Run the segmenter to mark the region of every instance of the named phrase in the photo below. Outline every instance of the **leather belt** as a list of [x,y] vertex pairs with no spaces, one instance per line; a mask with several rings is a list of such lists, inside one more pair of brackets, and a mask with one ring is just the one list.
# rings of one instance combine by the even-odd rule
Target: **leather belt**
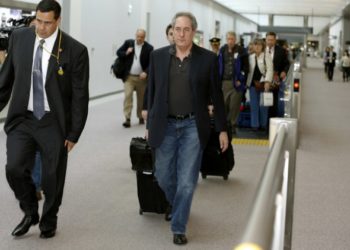
[[189,118],[193,118],[194,117],[194,113],[193,112],[183,115],[168,115],[168,118],[178,120],[184,120]]

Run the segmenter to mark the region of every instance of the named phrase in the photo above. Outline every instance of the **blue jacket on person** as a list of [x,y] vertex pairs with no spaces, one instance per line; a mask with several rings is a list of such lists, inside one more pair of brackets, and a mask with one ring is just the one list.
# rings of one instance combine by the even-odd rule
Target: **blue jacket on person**
[[[232,83],[236,90],[240,92],[244,92],[246,89],[246,84],[247,78],[249,71],[249,65],[248,54],[246,50],[240,46],[239,45],[235,45],[233,49],[234,53],[238,53],[236,58],[234,59],[233,66],[233,81]],[[218,57],[219,65],[219,74],[221,82],[223,80],[224,68],[224,53],[227,48],[227,44],[225,44],[220,50]],[[240,86],[236,86],[236,81],[240,81]]]

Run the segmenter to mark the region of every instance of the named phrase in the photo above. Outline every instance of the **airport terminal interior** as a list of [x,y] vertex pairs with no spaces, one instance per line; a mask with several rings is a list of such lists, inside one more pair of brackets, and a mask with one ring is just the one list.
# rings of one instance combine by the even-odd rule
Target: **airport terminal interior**
[[[63,199],[59,210],[56,236],[51,239],[41,239],[38,225],[31,227],[28,233],[20,237],[12,237],[11,232],[23,216],[13,192],[7,183],[5,167],[7,163],[7,136],[3,128],[7,116],[8,106],[0,112],[0,250],[65,249],[167,250],[176,249],[202,250],[251,249],[319,250],[350,249],[350,218],[349,214],[350,200],[350,167],[350,116],[347,110],[350,105],[350,65],[343,64],[345,56],[349,61],[350,41],[350,2],[346,0],[319,1],[311,0],[280,1],[262,0],[243,1],[217,0],[109,0],[96,2],[92,0],[59,0],[62,7],[60,28],[86,46],[89,54],[90,73],[89,88],[90,95],[88,116],[85,128],[77,144],[69,154]],[[198,26],[193,42],[204,49],[212,50],[210,39],[220,40],[220,46],[226,45],[226,32],[235,31],[237,43],[248,52],[248,45],[257,39],[265,39],[269,31],[277,34],[277,44],[285,49],[290,66],[277,100],[282,106],[282,114],[277,117],[269,116],[269,126],[264,130],[252,128],[249,89],[242,96],[237,124],[230,142],[233,148],[235,164],[228,176],[200,175],[194,196],[186,234],[189,242],[183,246],[173,244],[169,221],[164,220],[164,213],[141,212],[138,194],[137,171],[133,170],[130,155],[130,141],[136,137],[145,137],[146,125],[140,123],[136,113],[136,94],[134,94],[130,127],[123,126],[124,82],[113,75],[111,66],[116,58],[116,52],[127,39],[135,39],[135,32],[139,29],[145,30],[147,42],[157,49],[169,45],[164,30],[178,11],[189,11],[197,18]],[[0,0],[0,55],[5,61],[8,42],[13,31],[24,27],[28,18],[34,16],[38,0]],[[329,47],[336,54],[333,77],[329,76],[329,67],[325,68]],[[43,199],[39,201],[39,215],[46,197],[43,192]]]

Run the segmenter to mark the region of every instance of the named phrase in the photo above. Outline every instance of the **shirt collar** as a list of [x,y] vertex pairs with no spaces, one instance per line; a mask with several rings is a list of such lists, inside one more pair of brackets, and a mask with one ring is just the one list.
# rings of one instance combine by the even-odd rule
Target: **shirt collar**
[[142,47],[144,45],[144,41],[142,44],[137,44],[137,41],[135,39],[134,44],[135,46]]
[[267,52],[270,51],[272,52],[270,53],[273,53],[275,49],[275,46],[270,47],[272,48],[266,47],[267,49],[266,48]]
[[175,45],[170,45],[169,52],[171,55],[176,56],[176,50]]
[[[54,44],[56,40],[58,33],[58,27],[57,27],[54,33],[50,36],[49,37],[44,39],[46,44]],[[42,38],[38,35],[36,37],[38,42],[39,41],[43,39],[44,38]]]
[[[169,51],[170,55],[177,57],[176,56],[176,46],[177,45],[174,44],[170,45]],[[186,57],[191,58],[193,49],[194,46],[192,46],[191,50],[188,56]]]

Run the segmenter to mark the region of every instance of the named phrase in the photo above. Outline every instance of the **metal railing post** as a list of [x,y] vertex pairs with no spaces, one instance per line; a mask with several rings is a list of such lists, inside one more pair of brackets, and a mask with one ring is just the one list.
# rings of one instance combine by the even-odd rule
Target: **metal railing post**
[[269,140],[271,145],[278,130],[278,127],[282,124],[287,124],[288,132],[287,131],[286,149],[289,153],[289,170],[288,177],[289,175],[288,187],[287,204],[286,213],[285,236],[285,250],[291,249],[292,230],[294,199],[295,172],[296,160],[296,151],[298,144],[298,120],[293,118],[270,118],[270,129],[269,133],[270,135]]

